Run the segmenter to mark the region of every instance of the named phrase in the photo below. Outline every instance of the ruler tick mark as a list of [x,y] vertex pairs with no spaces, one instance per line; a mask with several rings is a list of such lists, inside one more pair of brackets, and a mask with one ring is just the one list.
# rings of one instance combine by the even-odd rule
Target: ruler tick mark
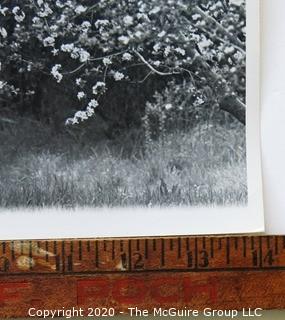
[[120,244],[120,251],[123,252],[124,250],[124,243],[121,239]]
[[55,259],[56,259],[56,270],[57,272],[60,271],[60,257],[57,255]]
[[221,250],[222,248],[222,238],[219,238],[218,243],[218,249]]
[[195,250],[194,248],[195,254],[195,269],[198,270],[198,240],[196,236],[195,238]]
[[179,237],[177,241],[178,253],[178,259],[182,258],[181,257],[181,238]]
[[25,254],[24,253],[24,242],[22,241],[20,241],[20,245],[21,255]]
[[236,237],[235,236],[234,241],[235,250],[238,250],[238,238]]
[[112,260],[116,259],[115,258],[115,242],[113,239],[112,244]]
[[214,240],[212,237],[210,240],[210,250],[211,258],[214,258]]
[[243,257],[246,258],[247,254],[247,238],[245,237],[241,238],[243,239]]
[[4,255],[6,252],[6,242],[2,242],[2,251]]
[[148,239],[145,239],[145,259],[148,259]]
[[96,268],[99,268],[99,254],[98,241],[95,241],[95,264]]
[[71,254],[67,257],[68,271],[71,272],[73,271],[73,254]]
[[78,256],[79,260],[82,260],[82,241],[79,240],[79,244],[78,242],[79,248],[79,255]]
[[29,259],[30,257],[29,262],[29,268],[31,271],[33,267],[33,263],[32,256],[33,258],[32,250],[33,246],[32,248],[32,241],[29,241]]
[[278,242],[279,238],[277,235],[275,238],[275,254],[278,254],[279,252],[279,240]]
[[156,239],[153,239],[153,244],[152,242],[153,247],[153,251],[156,251]]
[[206,239],[204,236],[202,239],[202,245],[203,249],[206,249]]
[[173,239],[170,239],[169,244],[170,251],[173,251],[174,248]]
[[46,254],[45,259],[47,263],[49,260],[49,243],[47,240],[45,243],[45,248]]
[[266,239],[267,244],[267,248],[270,249],[271,245],[271,240],[269,236],[267,236]]
[[261,269],[263,265],[263,260],[262,245],[262,237],[260,237],[259,240],[259,257],[260,261],[259,265]]
[[41,244],[38,240],[37,245],[37,253],[40,254],[41,246]]
[[251,245],[251,250],[254,250],[255,248],[255,241],[254,237],[250,237]]
[[129,264],[129,271],[133,270],[132,269],[132,240],[128,240],[128,248]]
[[228,237],[226,241],[226,261],[229,266],[230,263],[230,238]]
[[62,251],[61,249],[62,253],[62,271],[64,274],[65,270],[65,241],[62,241]]
[[14,245],[14,241],[12,241],[11,244],[11,256],[12,260],[15,260],[15,256]]
[[165,266],[165,245],[164,241],[165,241],[162,237],[161,242],[161,265],[162,267]]
[[189,251],[190,249],[190,239],[188,238],[186,238],[186,250]]
[[53,243],[53,251],[56,256],[57,254],[57,243],[55,240]]

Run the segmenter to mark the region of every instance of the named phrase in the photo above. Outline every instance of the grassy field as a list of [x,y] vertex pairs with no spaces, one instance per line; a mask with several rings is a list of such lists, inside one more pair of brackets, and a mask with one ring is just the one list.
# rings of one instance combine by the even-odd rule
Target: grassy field
[[90,138],[82,137],[78,140],[68,133],[58,136],[48,129],[37,123],[21,120],[21,125],[7,124],[0,127],[0,207],[27,207],[62,206],[66,207],[83,206],[172,206],[181,205],[201,206],[224,205],[244,205],[247,201],[246,166],[245,155],[245,134],[243,126],[215,125],[209,122],[198,125],[187,132],[173,132],[168,134],[159,141],[152,142],[145,148],[135,146],[131,153],[125,151],[123,146],[134,142],[122,143],[120,148],[115,144],[105,141],[98,143]]

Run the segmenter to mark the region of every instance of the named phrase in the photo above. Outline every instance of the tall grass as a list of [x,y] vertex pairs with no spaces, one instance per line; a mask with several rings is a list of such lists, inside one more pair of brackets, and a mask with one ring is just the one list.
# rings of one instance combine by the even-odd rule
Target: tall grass
[[170,132],[161,140],[153,141],[144,148],[137,146],[135,152],[126,154],[124,145],[132,142],[123,142],[120,148],[105,141],[99,143],[91,139],[83,145],[81,141],[74,141],[70,135],[56,136],[46,128],[41,126],[25,124],[19,129],[4,127],[0,132],[0,207],[16,207],[29,206],[33,207],[56,206],[72,207],[77,206],[94,206],[98,207],[109,206],[183,206],[244,205],[247,201],[245,138],[244,128],[239,126],[227,127],[209,122],[197,125],[188,132]]

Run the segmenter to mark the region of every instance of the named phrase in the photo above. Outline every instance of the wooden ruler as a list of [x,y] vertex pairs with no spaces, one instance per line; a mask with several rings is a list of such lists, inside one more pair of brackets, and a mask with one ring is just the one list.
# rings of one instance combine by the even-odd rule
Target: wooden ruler
[[166,311],[170,308],[203,310],[207,308],[214,309],[231,309],[240,310],[244,308],[280,309],[285,307],[285,236],[240,236],[236,237],[180,237],[119,239],[12,241],[0,242],[0,318],[11,317],[23,317],[45,310],[65,310],[82,311],[87,316],[94,311],[94,316],[103,316],[102,313],[129,314],[131,308],[145,309],[152,312],[156,307]]

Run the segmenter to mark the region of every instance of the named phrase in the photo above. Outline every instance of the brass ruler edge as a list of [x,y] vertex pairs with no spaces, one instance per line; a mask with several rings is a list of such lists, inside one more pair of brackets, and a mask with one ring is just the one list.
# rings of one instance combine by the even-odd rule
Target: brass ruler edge
[[275,234],[255,233],[247,234],[249,233],[241,234],[224,234],[212,235],[208,234],[204,235],[167,235],[159,236],[161,235],[155,236],[157,235],[151,236],[131,236],[113,237],[109,236],[103,237],[82,237],[75,238],[71,237],[61,238],[34,238],[12,239],[7,239],[1,240],[0,238],[0,243],[19,242],[25,242],[48,241],[50,242],[55,241],[59,242],[62,241],[105,241],[113,240],[117,241],[120,240],[124,241],[133,240],[139,240],[154,239],[158,240],[163,239],[169,240],[167,239],[190,238],[204,238],[208,239],[213,238],[211,239],[236,238],[245,238],[243,237],[250,238],[254,237],[256,238],[263,237],[267,238],[276,237],[285,237],[285,235]]

